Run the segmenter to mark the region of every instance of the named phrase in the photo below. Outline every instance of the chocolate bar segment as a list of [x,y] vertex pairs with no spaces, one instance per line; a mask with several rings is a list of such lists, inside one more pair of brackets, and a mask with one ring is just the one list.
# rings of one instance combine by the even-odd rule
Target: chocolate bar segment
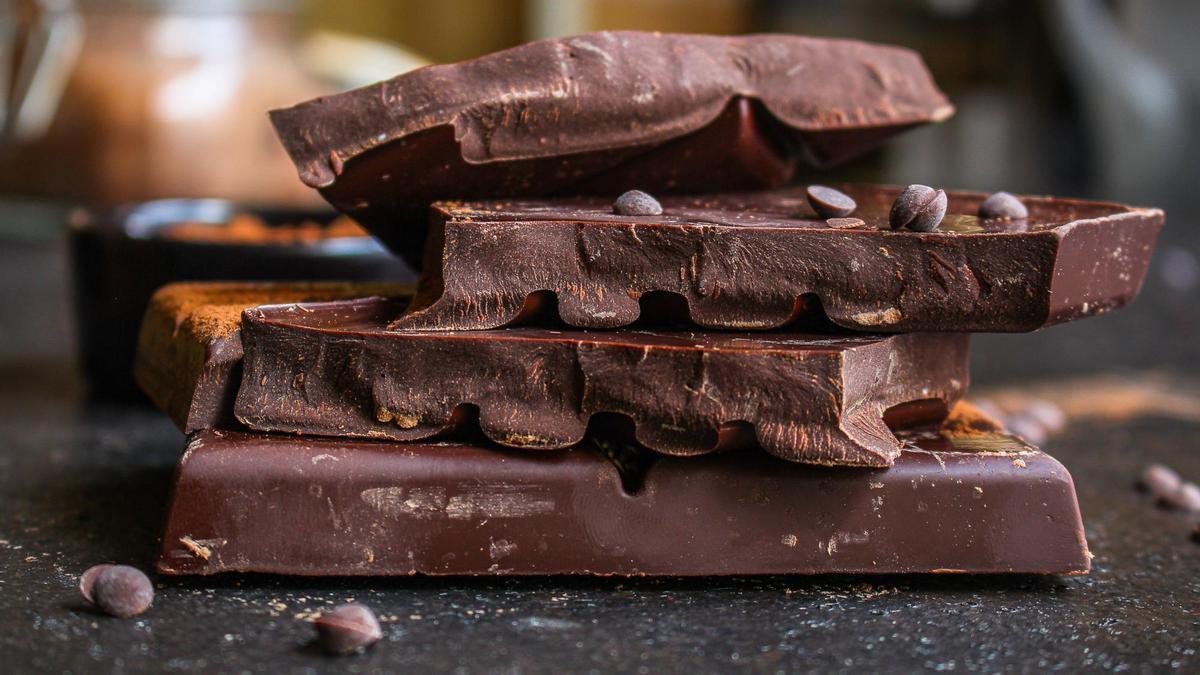
[[948,438],[933,432],[911,440],[891,470],[816,467],[788,463],[761,453],[719,453],[697,458],[651,457],[640,465],[622,454],[640,452],[601,441],[570,450],[530,453],[469,444],[401,444],[208,431],[192,436],[178,470],[158,570],[166,575],[250,572],[296,575],[697,575],[967,573],[1085,574],[1089,569],[1089,557],[1071,477],[1057,461],[1010,436],[975,432]]
[[328,282],[251,283],[206,282],[169,284],[158,290],[150,300],[141,325],[134,365],[134,378],[150,399],[186,433],[227,425],[233,422],[232,408],[241,374],[242,346],[240,330],[242,312],[246,307],[268,303],[331,300],[381,294],[408,296],[413,292],[410,284]]
[[632,419],[637,442],[655,450],[674,455],[699,454],[743,444],[747,438],[773,455],[795,461],[830,465],[887,466],[899,455],[900,445],[883,421],[887,411],[902,425],[940,422],[967,386],[967,334],[864,336],[804,334],[692,333],[640,330],[594,332],[523,328],[470,332],[394,332],[385,327],[404,305],[375,298],[322,303],[305,303],[254,308],[245,311],[242,333],[246,365],[236,404],[237,420],[258,431],[410,441],[428,438],[459,424],[469,410],[487,438],[509,447],[564,448],[581,442],[593,415],[616,413]]
[[428,204],[434,200],[618,192],[635,187],[656,191],[710,191],[781,185],[790,177],[798,154],[823,165],[858,154],[913,126],[945,119],[954,111],[917,54],[905,49],[845,40],[814,39],[788,35],[718,36],[627,32],[606,32],[535,42],[461,63],[423,68],[371,86],[271,112],[272,123],[304,181],[414,264],[421,262]]
[[392,325],[398,330],[454,330],[491,328],[519,323],[540,307],[554,307],[564,322],[582,328],[616,328],[643,318],[653,322],[663,319],[642,300],[663,292],[685,300],[689,320],[706,328],[754,330],[782,327],[818,309],[842,329],[879,332],[949,331],[1018,332],[1110,311],[1131,301],[1141,286],[1163,218],[1161,210],[1047,197],[1024,197],[1031,217],[1020,220],[982,220],[973,215],[986,194],[951,192],[948,213],[937,232],[891,231],[887,220],[898,187],[842,186],[859,206],[851,218],[820,220],[808,204],[801,189],[662,198],[662,216],[621,216],[613,214],[610,200],[596,198],[437,204],[427,263],[410,311]]

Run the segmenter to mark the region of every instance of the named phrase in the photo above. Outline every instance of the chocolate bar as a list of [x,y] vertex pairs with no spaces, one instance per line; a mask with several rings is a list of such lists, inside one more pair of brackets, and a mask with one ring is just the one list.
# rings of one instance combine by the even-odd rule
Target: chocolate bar
[[947,331],[1018,332],[1106,312],[1128,303],[1140,289],[1163,218],[1162,210],[1048,197],[1023,197],[1030,216],[1025,219],[981,219],[974,215],[986,194],[951,192],[948,213],[936,232],[892,231],[887,216],[900,188],[848,185],[843,188],[859,205],[851,218],[818,219],[800,189],[664,198],[659,216],[615,216],[611,200],[597,198],[436,204],[425,269],[410,311],[392,325],[399,330],[485,329],[514,324],[554,309],[565,323],[580,328],[616,328],[639,320],[661,321],[662,294],[681,300],[683,317],[706,328],[756,330],[780,327],[816,312],[846,330],[882,332]]
[[871,336],[724,333],[704,334],[641,330],[594,332],[520,328],[473,332],[402,333],[386,330],[388,321],[402,311],[403,301],[369,298],[325,303],[300,303],[247,309],[243,323],[244,373],[235,408],[237,420],[258,431],[410,441],[428,438],[459,425],[466,413],[473,416],[488,439],[513,448],[564,448],[580,442],[593,415],[615,412],[633,420],[637,442],[660,452],[685,456],[754,443],[773,455],[795,461],[833,465],[888,466],[901,451],[884,418],[901,427],[940,422],[968,385],[968,335],[962,334]]
[[655,457],[641,450],[603,440],[590,441],[577,449],[531,453],[465,443],[393,443],[206,431],[192,437],[178,469],[158,569],[169,575],[250,572],[297,575],[577,575],[660,576],[852,573],[991,573],[1084,574],[1091,567],[1071,477],[1056,460],[1009,435],[975,431],[911,435],[893,468],[882,470],[817,467],[788,463],[760,452],[720,453],[695,458]]
[[232,408],[241,372],[242,348],[240,329],[242,312],[246,307],[268,303],[331,300],[381,294],[401,296],[411,294],[412,286],[407,284],[318,282],[266,283],[208,283],[171,283],[155,292],[148,304],[140,329],[134,364],[134,377],[140,387],[185,433],[233,424]]
[[904,48],[777,34],[733,37],[629,32],[605,32],[531,43],[469,61],[420,69],[381,83],[272,112],[271,119],[302,180],[416,266],[421,264],[428,203],[441,199],[617,193],[635,187],[655,191],[696,192],[778,186],[792,175],[798,153],[816,164],[830,164],[858,154],[913,126],[945,119],[954,111],[917,54]]

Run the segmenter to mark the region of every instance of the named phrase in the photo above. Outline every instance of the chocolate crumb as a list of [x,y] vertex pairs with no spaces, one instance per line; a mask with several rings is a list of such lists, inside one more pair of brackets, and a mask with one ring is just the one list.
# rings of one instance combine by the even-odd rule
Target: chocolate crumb
[[628,216],[647,216],[660,215],[664,212],[660,202],[647,193],[640,190],[629,190],[618,197],[614,202],[612,208],[614,214]]
[[1028,211],[1024,204],[1012,194],[1001,191],[993,194],[980,203],[978,213],[979,217],[986,219],[1024,219],[1028,217]]
[[819,185],[811,185],[806,188],[806,196],[809,203],[818,216],[825,219],[836,218],[843,218],[853,213],[857,206],[856,202],[848,195],[835,189]]
[[1140,485],[1156,499],[1162,502],[1167,502],[1171,496],[1181,488],[1183,483],[1179,475],[1173,469],[1161,464],[1153,464],[1146,466],[1141,475]]
[[1200,513],[1200,487],[1193,483],[1188,482],[1183,484],[1174,492],[1169,495],[1165,498],[1166,503],[1172,507],[1181,510],[1194,513]]
[[894,202],[889,214],[889,223],[892,229],[906,228],[914,231],[925,232],[935,231],[945,215],[949,203],[944,190],[936,190],[926,185],[914,184],[905,188]]
[[348,655],[372,645],[382,637],[382,631],[373,611],[364,605],[353,603],[344,605],[315,619],[313,623],[317,630],[318,642],[323,650],[332,655]]
[[[124,565],[111,565],[106,568],[94,573],[89,593],[85,593],[85,598],[89,597],[95,606],[106,613],[121,618],[131,618],[144,612],[153,603],[154,591],[151,583],[146,575],[136,568]],[[83,575],[88,577],[90,570]],[[83,579],[81,579],[81,591],[83,586]]]

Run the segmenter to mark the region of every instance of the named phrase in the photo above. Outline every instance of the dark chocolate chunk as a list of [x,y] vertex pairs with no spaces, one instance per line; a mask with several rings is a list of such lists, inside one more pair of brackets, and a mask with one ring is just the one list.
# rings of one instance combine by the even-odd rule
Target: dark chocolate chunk
[[887,466],[899,455],[900,445],[883,420],[891,414],[900,426],[941,421],[967,385],[968,335],[956,333],[858,336],[809,334],[689,333],[641,330],[594,332],[517,328],[475,332],[394,332],[385,327],[404,305],[380,298],[258,307],[245,311],[241,334],[246,363],[236,403],[236,418],[253,430],[413,441],[456,428],[468,408],[488,438],[511,447],[562,448],[581,442],[592,416],[617,413],[633,420],[638,442],[667,454],[692,455],[751,443],[788,460],[832,465]]
[[150,580],[138,569],[124,565],[113,565],[95,573],[94,578],[91,582],[90,598],[96,607],[108,614],[121,618],[131,618],[144,612],[153,603],[154,591]]
[[1157,500],[1166,502],[1170,496],[1177,492],[1183,484],[1180,477],[1173,469],[1161,464],[1151,464],[1146,467],[1141,474],[1140,485]]
[[357,652],[373,644],[381,639],[382,631],[374,613],[369,607],[355,603],[350,603],[339,607],[333,611],[321,614],[313,623],[316,629],[320,646],[329,654],[342,656]]
[[95,603],[93,591],[96,579],[100,574],[114,566],[110,564],[99,564],[89,568],[80,576],[79,587],[80,592],[84,599],[89,603]]
[[[1089,558],[1071,477],[1056,460],[1005,435],[973,431],[947,437],[935,431],[908,437],[905,450],[890,470],[815,467],[788,463],[761,453],[720,453],[694,458],[659,457],[632,469],[619,467],[591,442],[570,450],[531,453],[458,443],[402,444],[210,431],[193,436],[177,473],[158,569],[167,574],[250,572],[298,575],[659,575],[674,576],[837,573],[1000,573],[1083,574],[1089,570]],[[187,542],[202,542],[209,554],[201,557]],[[296,536],[296,523],[304,523],[304,536]]]
[[892,229],[906,228],[918,232],[934,232],[945,216],[948,204],[947,196],[943,190],[937,190],[923,185],[915,184],[907,187],[896,198],[889,214],[889,222]]
[[663,214],[660,202],[641,190],[631,190],[622,194],[613,203],[613,213],[618,215],[633,216],[650,216]]
[[330,300],[378,295],[408,296],[413,288],[407,284],[316,282],[270,283],[187,282],[166,285],[157,291],[148,304],[140,329],[133,376],[150,399],[186,433],[233,423],[232,409],[242,358],[242,348],[239,330],[243,310],[254,305],[271,303]]
[[811,185],[806,188],[806,195],[810,205],[818,216],[825,219],[842,218],[850,215],[856,209],[856,204],[852,198],[840,191],[822,185]]
[[651,192],[704,192],[780,185],[790,179],[798,156],[825,165],[854,156],[913,126],[943,120],[954,112],[916,53],[905,49],[859,42],[782,35],[718,36],[626,32],[604,32],[531,43],[462,63],[422,68],[378,84],[270,113],[277,133],[304,181],[414,264],[420,266],[429,203],[437,200],[575,194],[616,194],[636,186]]
[[987,219],[1023,219],[1028,217],[1028,210],[1020,200],[1008,192],[996,192],[981,202],[978,212],[979,217]]
[[379,298],[320,303],[267,306],[246,310],[241,332],[246,361],[235,409],[239,421],[256,430],[414,441],[456,427],[466,407],[478,412],[480,429],[493,441],[520,448],[565,448],[581,441],[590,419],[600,413],[619,413],[635,421],[637,441],[667,454],[696,454],[743,444],[745,436],[780,458],[828,465],[887,466],[901,450],[883,419],[888,410],[921,401],[931,404],[910,412],[926,422],[939,422],[967,386],[967,338],[966,334],[842,335],[713,333],[705,334],[642,330],[588,331],[515,328],[463,333],[399,333],[384,328],[402,305]]
[[664,321],[645,301],[656,294],[672,294],[686,310],[684,319],[709,329],[762,330],[822,315],[844,329],[878,332],[952,331],[1001,332],[1026,331],[1112,310],[1129,302],[1140,289],[1163,218],[1161,210],[1047,197],[1026,197],[1032,217],[1017,221],[980,219],[973,214],[986,194],[949,194],[951,211],[934,234],[889,230],[889,211],[899,192],[895,187],[840,186],[858,205],[854,216],[866,226],[851,228],[797,215],[807,202],[803,189],[660,198],[666,211],[661,216],[631,218],[611,214],[611,202],[598,198],[437,204],[434,208],[427,266],[413,304],[392,326],[399,330],[472,330],[510,325],[551,310],[572,327],[609,329],[628,325],[641,318],[652,324]]

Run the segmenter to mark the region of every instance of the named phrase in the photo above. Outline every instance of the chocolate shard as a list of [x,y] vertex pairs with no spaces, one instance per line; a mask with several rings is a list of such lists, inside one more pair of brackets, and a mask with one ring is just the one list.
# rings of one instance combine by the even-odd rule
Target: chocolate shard
[[423,68],[374,85],[271,112],[276,132],[306,182],[415,265],[420,265],[428,204],[434,200],[620,192],[630,189],[700,192],[780,185],[790,177],[798,154],[817,164],[834,163],[869,149],[907,128],[944,119],[954,111],[917,54],[903,48],[787,35],[719,36],[625,32],[605,32],[535,42],[465,62]]
[[[1056,460],[1009,435],[973,431],[951,436],[930,432],[906,439],[906,449],[890,470],[815,467],[788,463],[761,453],[718,453],[697,458],[655,457],[642,450],[599,440],[571,450],[530,453],[462,443],[391,443],[207,431],[192,436],[177,473],[158,568],[164,574],[266,573],[296,575],[664,575],[988,573],[1084,574],[1091,566],[1071,477]],[[648,458],[642,463],[628,461],[631,454]],[[296,523],[304,523],[304,536],[296,536]]]
[[261,283],[172,283],[159,289],[150,300],[140,329],[134,367],[134,379],[152,401],[186,433],[233,423],[232,407],[241,373],[242,347],[240,329],[242,312],[247,307],[267,303],[331,300],[378,294],[403,296],[412,294],[411,284],[319,282]]
[[482,433],[499,444],[522,448],[564,448],[581,442],[593,415],[618,414],[632,419],[637,442],[666,454],[691,455],[743,445],[747,438],[773,455],[798,462],[850,466],[890,466],[901,447],[884,422],[885,412],[902,425],[940,422],[967,386],[968,334],[845,335],[716,333],[706,334],[642,330],[593,332],[524,328],[471,332],[394,332],[385,327],[403,304],[380,298],[355,300],[260,307],[246,310],[241,333],[246,364],[235,407],[237,419],[252,429],[300,434],[413,441],[434,436],[462,423],[464,407],[476,413]]
[[642,301],[661,291],[685,300],[687,319],[706,328],[757,330],[783,326],[819,309],[842,329],[879,332],[948,331],[1019,332],[1106,312],[1128,303],[1141,287],[1164,216],[1161,210],[1049,197],[1022,197],[1030,213],[1026,220],[981,220],[975,214],[984,193],[950,193],[949,211],[936,232],[890,231],[887,216],[898,187],[840,186],[858,204],[854,219],[818,220],[801,189],[662,198],[662,216],[616,216],[605,198],[436,204],[426,266],[413,305],[392,327],[399,330],[455,330],[492,328],[518,323],[556,299],[558,317],[576,328],[617,328],[640,319],[663,319]]

